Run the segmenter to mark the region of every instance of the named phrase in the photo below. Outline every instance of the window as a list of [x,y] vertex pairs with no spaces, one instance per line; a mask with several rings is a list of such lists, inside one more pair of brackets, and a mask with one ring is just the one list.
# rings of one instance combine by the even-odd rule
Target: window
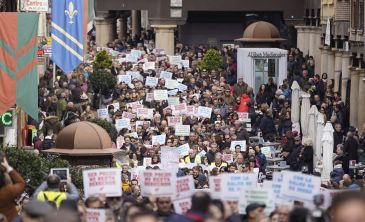
[[360,30],[364,30],[364,0],[359,0],[358,8],[359,12],[358,19],[359,19],[358,24],[358,29]]
[[352,0],[351,5],[351,28],[354,30],[364,30],[364,18],[365,20],[364,13],[364,0]]

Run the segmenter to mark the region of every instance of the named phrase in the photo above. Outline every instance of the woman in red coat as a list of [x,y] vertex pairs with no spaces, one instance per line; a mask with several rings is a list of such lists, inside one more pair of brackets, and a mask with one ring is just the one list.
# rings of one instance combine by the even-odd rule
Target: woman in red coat
[[241,98],[239,106],[237,111],[240,112],[248,112],[249,110],[248,102],[249,103],[251,102],[251,100],[250,96],[245,93],[244,93]]

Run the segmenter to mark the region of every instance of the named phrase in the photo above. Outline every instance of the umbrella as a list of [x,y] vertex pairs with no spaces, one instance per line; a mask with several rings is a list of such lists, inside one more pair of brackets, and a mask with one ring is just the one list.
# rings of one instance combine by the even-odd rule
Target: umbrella
[[322,113],[318,112],[317,116],[316,129],[316,137],[314,153],[315,157],[315,162],[322,160],[322,140],[324,125],[325,124],[324,120],[324,116]]
[[322,174],[321,176],[323,180],[329,180],[330,178],[330,174],[333,169],[333,156],[332,158],[333,152],[333,134],[334,130],[331,123],[329,122],[327,122],[323,130],[322,142],[323,144],[323,169]]
[[[317,107],[314,105],[312,105],[308,113],[308,140],[309,138],[312,142],[313,150],[316,150],[316,137],[317,119],[318,110]],[[314,155],[315,157],[315,154]]]
[[291,106],[291,120],[293,124],[293,128],[299,133],[300,132],[299,121],[299,117],[300,113],[299,108],[300,104],[299,103],[299,95],[300,87],[296,80],[294,81],[291,87],[292,91]]
[[309,117],[308,113],[310,109],[310,94],[306,93],[303,93],[302,97],[301,112],[300,119],[302,134],[304,138],[307,138],[308,136]]

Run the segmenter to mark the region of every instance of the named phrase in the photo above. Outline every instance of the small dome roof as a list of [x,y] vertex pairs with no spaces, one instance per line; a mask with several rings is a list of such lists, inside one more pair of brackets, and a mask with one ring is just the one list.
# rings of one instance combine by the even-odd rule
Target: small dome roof
[[56,142],[55,148],[50,149],[45,151],[47,152],[64,154],[65,155],[80,155],[87,156],[104,155],[108,155],[119,151],[116,149],[112,148],[112,142],[110,137],[106,131],[101,127],[96,124],[86,121],[74,123],[68,126],[61,130],[57,137]]
[[272,24],[268,22],[263,21],[259,21],[251,24],[244,30],[243,36],[241,39],[237,39],[238,41],[255,42],[273,42],[286,40],[281,38],[280,37],[280,33],[278,29]]

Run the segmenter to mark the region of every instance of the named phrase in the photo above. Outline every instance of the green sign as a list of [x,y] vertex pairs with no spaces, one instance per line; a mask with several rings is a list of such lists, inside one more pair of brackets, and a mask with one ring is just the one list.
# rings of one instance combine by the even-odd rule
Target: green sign
[[10,110],[4,113],[5,114],[0,115],[0,126],[12,127],[13,123],[13,111]]

